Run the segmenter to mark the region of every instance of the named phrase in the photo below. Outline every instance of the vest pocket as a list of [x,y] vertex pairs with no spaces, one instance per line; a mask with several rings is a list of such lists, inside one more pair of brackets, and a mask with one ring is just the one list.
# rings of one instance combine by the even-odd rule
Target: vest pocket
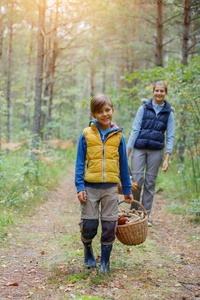
[[119,165],[119,161],[117,159],[116,162],[117,168],[118,176],[120,179],[120,174]]
[[87,171],[89,167],[89,164],[90,160],[88,160],[84,174],[84,178],[85,176]]

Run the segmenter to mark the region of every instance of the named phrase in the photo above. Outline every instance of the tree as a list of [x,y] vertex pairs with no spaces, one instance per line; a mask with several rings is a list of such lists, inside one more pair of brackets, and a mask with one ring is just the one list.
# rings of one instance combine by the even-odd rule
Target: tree
[[157,32],[156,45],[155,58],[156,56],[155,64],[156,66],[160,66],[163,67],[163,22],[162,18],[163,12],[163,1],[161,0],[157,0]]
[[30,73],[32,57],[33,45],[33,33],[32,35],[33,29],[33,22],[31,25],[31,34],[29,48],[28,60],[27,67],[27,75],[26,86],[25,103],[25,126],[26,130],[28,130],[29,122],[29,115],[30,97],[30,83],[31,85],[30,78]]
[[47,136],[48,140],[50,137],[51,131],[50,122],[51,124],[52,113],[52,109],[54,93],[55,76],[56,60],[58,53],[58,41],[57,34],[58,20],[58,16],[59,2],[60,1],[56,0],[56,7],[55,20],[53,34],[53,47],[52,56],[50,64],[50,89],[49,102],[48,109],[47,126]]
[[182,44],[182,64],[186,66],[187,64],[188,66],[188,58],[191,53],[191,58],[193,58],[195,53],[199,52],[198,50],[196,51],[199,41],[199,35],[200,25],[199,21],[200,17],[200,1],[198,0],[184,0],[183,3],[183,23]]
[[3,36],[2,25],[2,21],[1,4],[1,0],[0,1],[0,154],[1,156],[1,151],[2,151],[1,147],[1,143],[2,129],[2,111],[1,113],[2,107],[2,94],[1,77],[1,70],[2,54],[2,50]]
[[45,25],[45,18],[46,4],[46,0],[40,0],[38,6],[39,10],[38,23],[38,40],[37,61],[37,68],[36,72],[35,89],[35,107],[34,114],[33,135],[33,140],[32,145],[33,149],[37,149],[39,145],[40,129],[41,107],[42,90],[43,74],[44,51],[44,47]]
[[188,50],[189,32],[189,27],[190,23],[189,19],[190,11],[190,0],[184,0],[183,5],[184,12],[183,13],[183,34],[182,51],[182,64],[186,66],[188,63]]
[[12,53],[12,49],[13,31],[13,15],[14,1],[12,0],[11,3],[10,21],[9,24],[9,41],[8,58],[7,77],[7,86],[6,91],[7,109],[7,140],[8,144],[10,142],[11,130],[11,67]]

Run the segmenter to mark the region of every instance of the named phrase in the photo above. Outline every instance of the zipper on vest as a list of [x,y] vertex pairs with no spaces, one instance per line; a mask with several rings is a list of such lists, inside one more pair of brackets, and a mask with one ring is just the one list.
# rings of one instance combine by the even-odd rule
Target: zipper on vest
[[105,182],[105,146],[103,143],[103,182]]
[[84,175],[85,176],[88,169],[90,160],[88,160],[86,168]]
[[[104,142],[104,137],[106,137],[102,135],[102,139],[103,153],[103,182],[105,182],[105,146],[107,139],[111,136],[113,135],[110,135],[109,137],[109,134],[106,140]],[[100,132],[99,133],[100,135]],[[101,138],[101,135],[100,136]]]
[[[103,182],[105,182],[105,147],[104,143],[105,141],[104,140],[105,136],[103,135],[101,135],[100,131],[98,130],[100,138],[102,142],[102,146],[103,148],[102,153],[103,151],[102,155],[103,153]],[[102,136],[102,138],[100,137]]]

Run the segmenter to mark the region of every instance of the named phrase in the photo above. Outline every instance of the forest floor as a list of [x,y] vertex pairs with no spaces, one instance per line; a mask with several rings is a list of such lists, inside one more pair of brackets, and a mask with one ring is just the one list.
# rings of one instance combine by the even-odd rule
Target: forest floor
[[[83,265],[83,251],[78,224],[80,215],[78,202],[74,185],[73,166],[67,177],[54,191],[50,192],[47,201],[39,207],[35,213],[22,220],[16,226],[11,227],[5,238],[1,240],[0,259],[0,299],[39,299],[43,300],[72,299],[134,299],[138,300],[151,299],[200,299],[200,241],[199,226],[186,217],[171,214],[166,212],[167,203],[162,194],[157,193],[155,199],[151,218],[153,225],[149,230],[147,238],[143,244],[136,246],[125,246],[116,239],[111,256],[111,271],[109,275],[98,275],[96,269],[88,270]],[[94,250],[98,264],[100,256],[100,229],[93,242]]]

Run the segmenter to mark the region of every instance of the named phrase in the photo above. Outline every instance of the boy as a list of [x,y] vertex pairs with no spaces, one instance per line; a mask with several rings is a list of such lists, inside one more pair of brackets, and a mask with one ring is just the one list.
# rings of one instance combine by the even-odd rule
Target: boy
[[[166,150],[165,152],[166,156],[163,164],[162,171],[166,172],[168,168],[169,160],[173,148],[174,132],[174,116],[171,108],[169,104],[165,99],[167,92],[167,85],[162,81],[158,81],[153,84],[153,98],[150,99],[139,108],[133,123],[132,129],[127,146],[127,153],[128,159],[132,150],[131,159],[131,165],[132,179],[138,183],[138,187],[134,195],[134,199],[140,202],[140,196],[143,182],[144,186],[142,198],[142,204],[146,210],[149,216],[151,211],[155,189],[156,179],[163,155],[163,148],[165,147],[164,138],[165,140],[164,134],[166,130]],[[146,165],[145,176],[144,180],[144,169]],[[147,225],[152,226],[150,220]],[[133,203],[130,208],[136,207]]]
[[118,217],[118,183],[121,179],[124,196],[127,203],[132,203],[133,199],[127,158],[125,141],[122,135],[122,128],[115,125],[112,121],[114,110],[112,102],[107,95],[99,94],[92,99],[90,104],[91,114],[96,120],[90,122],[89,127],[85,128],[80,137],[77,152],[75,172],[75,183],[81,207],[81,219],[80,223],[81,235],[81,239],[84,246],[84,262],[87,267],[96,267],[96,262],[92,248],[92,241],[96,234],[99,223],[99,205],[101,205],[101,209],[100,213],[102,230],[101,237],[101,258],[100,273],[109,273],[110,269],[109,259],[115,237],[116,228]]

